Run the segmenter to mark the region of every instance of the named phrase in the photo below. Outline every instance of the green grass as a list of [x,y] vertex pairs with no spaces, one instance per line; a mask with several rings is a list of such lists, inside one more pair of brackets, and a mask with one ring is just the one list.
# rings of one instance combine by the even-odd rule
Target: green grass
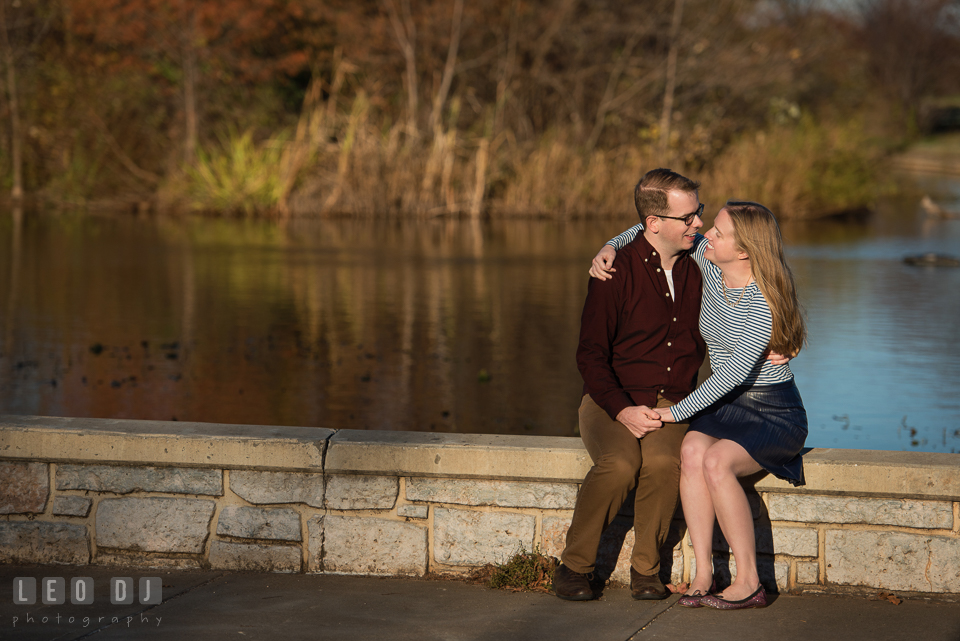
[[251,130],[241,134],[233,132],[221,138],[219,147],[211,150],[199,149],[196,165],[186,168],[186,191],[190,208],[198,211],[209,212],[221,212],[250,215],[272,211],[277,206],[281,191],[280,176],[280,160],[283,148],[282,139],[272,140],[259,144],[255,143]]

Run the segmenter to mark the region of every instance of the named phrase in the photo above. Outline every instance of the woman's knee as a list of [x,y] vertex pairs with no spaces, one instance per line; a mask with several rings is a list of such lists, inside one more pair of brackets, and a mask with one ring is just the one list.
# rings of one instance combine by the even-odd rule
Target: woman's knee
[[680,452],[681,468],[685,473],[690,472],[699,472],[702,467],[703,457],[705,450],[704,444],[686,438],[682,443]]
[[694,432],[688,434],[681,445],[681,469],[684,474],[689,474],[704,475],[704,458],[706,454],[717,441],[699,433]]
[[731,468],[731,462],[722,448],[712,447],[707,449],[703,454],[701,467],[703,475],[708,485],[714,486],[732,477],[736,477]]

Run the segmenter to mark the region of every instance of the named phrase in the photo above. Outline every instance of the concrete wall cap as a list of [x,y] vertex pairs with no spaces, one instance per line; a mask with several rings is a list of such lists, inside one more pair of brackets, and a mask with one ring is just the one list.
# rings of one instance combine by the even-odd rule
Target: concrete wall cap
[[768,475],[757,482],[755,488],[760,491],[791,491],[818,494],[849,494],[864,496],[953,500],[960,500],[960,454],[841,449],[812,449],[804,455],[806,486],[795,488],[787,482]]
[[0,458],[54,462],[96,462],[101,463],[166,465],[217,468],[322,470],[324,449],[334,430],[319,428],[137,420],[18,416],[0,416]]
[[330,473],[397,474],[408,476],[439,476],[459,478],[488,478],[510,480],[541,480],[579,483],[592,464],[579,438],[477,434],[458,434],[361,430],[340,430],[329,441],[325,470]]
[[[0,459],[52,462],[104,463],[126,465],[177,466],[231,469],[324,472],[330,474],[358,474],[543,481],[579,484],[592,464],[580,438],[359,430],[156,421],[22,416],[0,416]],[[804,455],[807,485],[799,489],[768,475],[756,481],[757,490],[938,500],[960,500],[960,454],[831,449],[813,449]]]

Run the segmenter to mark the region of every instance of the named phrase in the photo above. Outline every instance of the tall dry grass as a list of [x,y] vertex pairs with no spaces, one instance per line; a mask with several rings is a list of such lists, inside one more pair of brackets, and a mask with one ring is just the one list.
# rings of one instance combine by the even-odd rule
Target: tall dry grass
[[439,216],[535,216],[556,217],[620,215],[633,211],[632,189],[642,172],[666,165],[702,180],[705,199],[712,202],[738,197],[762,202],[785,218],[803,218],[870,204],[876,190],[880,155],[856,121],[818,124],[807,117],[746,135],[729,145],[699,172],[661,155],[647,142],[587,151],[566,131],[555,131],[535,144],[518,144],[509,131],[465,131],[455,126],[459,104],[453,100],[446,119],[431,132],[412,131],[408,122],[385,122],[362,91],[354,97],[349,109],[338,112],[329,102],[306,105],[295,136],[278,135],[256,144],[249,132],[222,138],[218,149],[204,151],[197,166],[180,178],[190,209],[276,216],[397,216],[427,218]]
[[748,134],[730,146],[713,161],[703,177],[704,184],[720,203],[730,199],[747,199],[763,203],[783,218],[806,218],[870,205],[876,196],[882,159],[880,149],[869,140],[859,122],[855,120],[839,123],[816,123],[805,117],[796,123],[776,126],[765,131]]

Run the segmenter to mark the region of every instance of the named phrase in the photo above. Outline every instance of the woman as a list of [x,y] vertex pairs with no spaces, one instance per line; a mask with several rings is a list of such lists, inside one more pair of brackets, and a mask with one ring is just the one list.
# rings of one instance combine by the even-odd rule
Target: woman
[[[765,470],[796,485],[805,484],[800,453],[807,434],[806,414],[788,364],[773,364],[764,358],[767,350],[796,356],[805,340],[805,329],[791,271],[784,260],[780,232],[772,212],[757,203],[730,201],[717,215],[713,228],[697,239],[692,253],[703,274],[703,298],[699,328],[709,348],[712,373],[694,392],[671,408],[657,409],[663,422],[677,422],[693,417],[682,445],[680,491],[684,515],[696,558],[697,573],[679,604],[688,607],[710,606],[719,609],[739,609],[766,606],[766,596],[758,577],[753,519],[747,497],[738,479]],[[710,594],[713,578],[712,545],[714,518],[718,521],[736,560],[737,578],[720,594]],[[639,224],[611,241],[594,260],[593,273],[612,264],[611,245],[618,250],[639,231]]]

